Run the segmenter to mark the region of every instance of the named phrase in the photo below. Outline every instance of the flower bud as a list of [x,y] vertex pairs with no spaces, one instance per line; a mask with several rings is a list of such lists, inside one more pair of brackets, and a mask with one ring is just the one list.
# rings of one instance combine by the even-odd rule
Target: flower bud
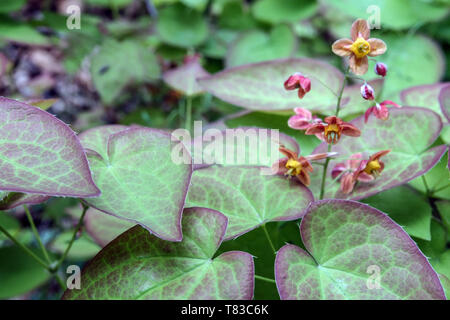
[[361,94],[364,99],[369,100],[374,100],[374,90],[369,84],[365,83],[361,87]]
[[284,86],[286,90],[294,90],[299,88],[300,86],[300,79],[303,77],[300,72],[299,74],[298,72],[292,75],[285,81]]
[[379,62],[375,65],[375,73],[380,76],[385,77],[387,73],[387,65],[383,63]]
[[311,80],[308,78],[302,75],[302,74],[298,72],[292,75],[285,81],[284,86],[286,90],[293,90],[298,89],[298,95],[300,99],[302,99],[306,93],[310,91],[311,89]]

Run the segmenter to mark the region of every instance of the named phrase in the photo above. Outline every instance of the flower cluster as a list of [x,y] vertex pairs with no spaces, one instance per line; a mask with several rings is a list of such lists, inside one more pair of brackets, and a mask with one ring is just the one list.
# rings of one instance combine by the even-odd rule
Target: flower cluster
[[[329,145],[327,153],[316,154],[305,157],[299,155],[283,146],[279,149],[286,157],[274,164],[278,173],[290,177],[297,177],[306,187],[311,183],[309,173],[314,171],[310,161],[324,159],[336,154],[331,152],[331,146],[338,143],[342,135],[353,137],[360,137],[361,130],[351,123],[344,121],[338,117],[343,90],[341,90],[335,115],[328,116],[323,119],[311,113],[311,111],[300,107],[294,109],[294,115],[288,119],[288,126],[294,129],[305,131],[305,135],[314,135]],[[337,55],[348,58],[348,68],[356,77],[350,76],[347,72],[344,76],[365,82],[360,89],[362,98],[369,101],[374,101],[375,105],[367,109],[364,115],[365,123],[371,114],[382,120],[387,120],[389,115],[388,105],[402,107],[391,100],[377,102],[376,93],[371,85],[357,76],[365,74],[368,70],[369,57],[379,56],[387,50],[387,46],[382,40],[370,37],[370,29],[366,20],[358,19],[351,25],[351,39],[339,39],[332,44],[332,51]],[[336,164],[331,172],[332,178],[341,182],[341,191],[346,194],[352,192],[358,182],[371,182],[379,176],[384,168],[384,163],[379,159],[388,154],[391,150],[382,150],[364,159],[362,153],[356,153],[344,162]],[[298,96],[301,100],[311,89],[311,80],[304,74],[297,72],[288,77],[284,84],[285,90],[298,90]],[[374,69],[375,74],[384,78],[387,74],[388,68],[385,63],[377,62]],[[324,165],[324,180],[328,162],[328,158]]]
[[341,183],[340,190],[346,194],[351,193],[357,181],[364,182],[370,182],[380,175],[384,168],[384,163],[379,159],[384,155],[388,154],[391,150],[383,150],[371,155],[367,160],[363,160],[361,153],[354,154],[345,162],[336,164],[332,170],[331,173],[333,179],[340,179]]

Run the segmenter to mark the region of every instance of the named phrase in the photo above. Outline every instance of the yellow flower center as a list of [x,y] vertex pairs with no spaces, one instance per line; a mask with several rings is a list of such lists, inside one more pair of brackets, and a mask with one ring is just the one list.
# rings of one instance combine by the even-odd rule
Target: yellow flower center
[[327,143],[335,143],[339,140],[340,136],[340,129],[338,125],[336,124],[330,124],[326,126],[324,130],[324,135],[326,139]]
[[288,159],[288,160],[285,166],[288,170],[287,174],[291,176],[295,176],[299,175],[302,169],[302,166],[300,162],[296,160],[292,159]]
[[379,175],[379,171],[381,168],[381,166],[378,160],[374,160],[369,162],[368,162],[364,170],[366,173],[371,175],[378,176]]
[[351,47],[351,51],[355,54],[357,58],[361,58],[367,55],[370,51],[371,50],[370,45],[364,38],[359,37],[352,45]]

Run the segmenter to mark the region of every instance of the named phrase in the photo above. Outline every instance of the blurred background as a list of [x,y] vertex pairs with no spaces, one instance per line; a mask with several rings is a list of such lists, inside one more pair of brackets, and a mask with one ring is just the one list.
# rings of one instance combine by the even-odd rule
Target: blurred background
[[[210,73],[245,64],[289,57],[309,57],[326,61],[342,70],[342,59],[332,54],[331,43],[339,38],[349,38],[351,25],[355,18],[368,18],[379,9],[382,28],[371,32],[373,36],[384,40],[388,46],[387,54],[377,58],[389,66],[389,74],[381,88],[383,98],[400,102],[400,91],[413,86],[450,81],[450,35],[449,0],[240,0],[1,0],[0,5],[0,95],[23,101],[46,98],[57,99],[48,111],[69,124],[77,132],[103,124],[136,124],[160,128],[178,128],[184,126],[186,118],[186,97],[163,81],[162,74],[197,56],[203,68]],[[60,296],[59,288],[46,272],[0,235],[0,298],[54,299]],[[251,112],[242,115],[242,108],[228,104],[206,93],[197,95],[192,100],[192,118],[207,123],[224,123],[231,128],[242,125],[277,128],[301,140],[302,150],[306,155],[319,143],[312,137],[307,137],[288,128],[286,123],[289,116],[286,112],[275,113]],[[32,214],[46,244],[56,256],[64,250],[80,211],[75,199],[55,198],[32,208]],[[25,244],[35,245],[22,207],[0,216],[0,223]],[[74,263],[81,266],[101,249],[87,234],[82,231],[69,255],[68,264]],[[365,79],[376,79],[372,61]],[[293,228],[293,237],[299,236]]]

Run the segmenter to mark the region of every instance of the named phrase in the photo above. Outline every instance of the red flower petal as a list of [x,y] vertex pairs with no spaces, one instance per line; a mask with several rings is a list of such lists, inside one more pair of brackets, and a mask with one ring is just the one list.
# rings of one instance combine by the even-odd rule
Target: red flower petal
[[291,117],[290,117],[288,121],[288,126],[291,128],[298,130],[305,130],[310,126],[310,122],[300,115],[295,115]]
[[303,117],[306,120],[310,121],[312,118],[312,113],[308,110],[303,108],[297,107],[298,108],[294,108],[294,113],[295,111],[296,115]]
[[309,186],[310,182],[310,178],[308,173],[306,171],[302,170],[301,171],[299,175],[297,175],[297,177],[301,183],[302,182],[305,186]]
[[353,125],[349,123],[343,123],[340,125],[342,132],[342,134],[349,136],[355,137],[359,137],[361,135],[361,131],[356,127]]
[[319,134],[325,131],[325,126],[323,124],[319,123],[311,125],[306,131],[305,134],[308,135]]
[[346,174],[345,173],[341,179],[341,184],[340,188],[342,192],[346,194],[350,193],[353,189],[355,184],[355,180],[353,179],[353,175],[349,173]]
[[379,104],[383,106],[389,105],[392,105],[398,108],[401,108],[402,106],[390,100],[386,100],[382,102]]
[[332,170],[331,173],[332,178],[335,179],[343,172],[346,170],[347,170],[347,166],[343,163],[339,163],[335,165]]
[[373,105],[372,107],[368,108],[365,113],[364,115],[365,119],[365,122],[366,124],[370,115],[374,110],[375,107]]

